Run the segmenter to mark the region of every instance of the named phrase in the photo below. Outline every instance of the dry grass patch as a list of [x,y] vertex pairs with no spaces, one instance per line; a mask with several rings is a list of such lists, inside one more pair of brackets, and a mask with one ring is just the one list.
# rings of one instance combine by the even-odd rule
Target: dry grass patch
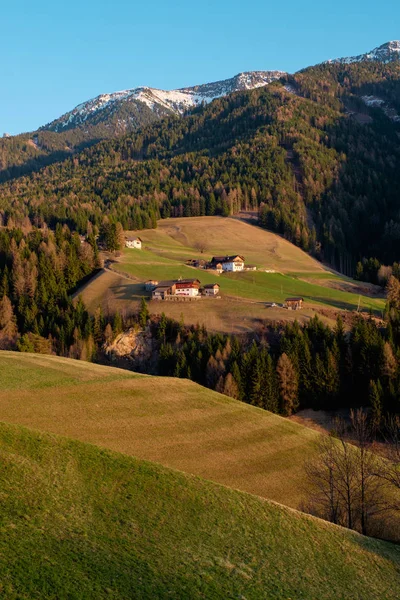
[[2,352],[0,356],[0,371],[9,375],[0,379],[0,420],[15,423],[93,443],[140,458],[147,459],[236,488],[297,507],[303,498],[303,463],[315,450],[314,443],[317,433],[281,417],[231,399],[186,380],[143,376],[116,369],[60,358]]

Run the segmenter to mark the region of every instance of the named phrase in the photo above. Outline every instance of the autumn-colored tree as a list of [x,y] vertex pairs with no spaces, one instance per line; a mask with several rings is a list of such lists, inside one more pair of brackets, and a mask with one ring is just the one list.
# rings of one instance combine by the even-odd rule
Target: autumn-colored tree
[[18,331],[15,317],[11,302],[7,296],[4,296],[0,301],[0,349],[8,349],[12,348],[16,340]]
[[291,360],[284,352],[280,357],[277,364],[277,371],[280,400],[283,414],[288,416],[295,412],[298,407],[298,382],[297,375]]
[[237,399],[239,398],[239,389],[237,384],[234,378],[231,373],[228,373],[225,379],[223,389],[223,394],[224,394],[230,397]]
[[397,278],[392,275],[389,278],[386,288],[386,292],[389,308],[393,308],[396,310],[400,310],[400,282]]

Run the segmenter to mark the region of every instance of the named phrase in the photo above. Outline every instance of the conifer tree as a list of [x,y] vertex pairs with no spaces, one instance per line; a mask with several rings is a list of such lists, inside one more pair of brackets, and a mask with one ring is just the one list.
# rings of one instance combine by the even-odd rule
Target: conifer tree
[[377,382],[371,380],[369,386],[369,396],[368,398],[371,409],[371,424],[372,428],[375,433],[380,429],[382,422],[383,415],[382,396],[382,387],[379,381]]
[[141,302],[139,314],[139,322],[140,326],[144,329],[147,325],[150,315],[148,308],[147,303],[144,297],[142,297]]
[[294,412],[295,412],[298,406],[298,382],[296,373],[292,363],[288,356],[284,352],[280,357],[277,364],[277,371],[279,390],[280,394],[281,408],[283,414],[289,416]]

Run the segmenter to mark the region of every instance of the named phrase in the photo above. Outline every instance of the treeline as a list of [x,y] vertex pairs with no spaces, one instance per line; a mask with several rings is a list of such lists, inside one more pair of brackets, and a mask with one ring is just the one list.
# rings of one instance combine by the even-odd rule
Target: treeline
[[358,262],[356,266],[355,279],[362,281],[368,282],[385,287],[392,276],[400,280],[400,264],[394,261],[393,265],[383,265],[378,259],[374,258],[364,259]]
[[334,329],[323,324],[317,316],[303,326],[296,322],[275,328],[270,326],[260,340],[254,337],[241,340],[236,336],[209,334],[204,327],[188,327],[170,320],[163,315],[159,319],[151,321],[152,336],[157,341],[157,373],[161,375],[188,378],[217,391],[267,410],[287,416],[303,408],[334,410],[345,407],[370,407],[371,421],[377,429],[385,415],[400,413],[400,372],[399,367],[400,329],[399,314],[400,284],[396,279],[390,294],[398,300],[389,301],[389,326],[381,329],[372,318],[357,317],[350,331],[346,331],[340,316]]
[[[159,119],[161,115],[155,113],[142,103],[126,103],[115,110],[114,106],[106,108],[95,116],[89,114],[80,125],[65,125],[65,120],[59,119],[33,132],[14,136],[0,138],[0,183],[35,172],[46,166],[62,161],[102,140],[109,139],[123,135],[142,126],[150,125]],[[171,111],[165,110],[166,115]]]
[[[99,228],[105,215],[112,222],[121,222],[125,230],[154,227],[158,218],[211,215],[229,216],[242,209],[259,210],[261,225],[280,233],[306,250],[326,260],[347,274],[354,275],[358,260],[375,256],[382,264],[391,264],[397,260],[400,246],[400,223],[398,219],[398,191],[400,187],[400,146],[397,125],[380,111],[366,107],[359,95],[376,89],[395,105],[398,88],[399,66],[367,63],[352,65],[323,65],[302,71],[290,79],[299,95],[287,92],[279,82],[266,87],[221,98],[181,119],[171,118],[143,128],[127,137],[102,142],[59,164],[48,167],[28,178],[21,178],[0,187],[0,209],[4,225],[11,219],[18,225],[27,215],[35,225],[63,223],[83,233],[88,220]],[[346,114],[357,110],[371,118],[363,124]]]

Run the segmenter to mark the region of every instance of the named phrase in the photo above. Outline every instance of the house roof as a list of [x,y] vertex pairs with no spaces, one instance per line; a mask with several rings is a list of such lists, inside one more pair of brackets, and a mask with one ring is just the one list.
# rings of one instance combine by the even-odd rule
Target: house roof
[[125,237],[126,241],[138,241],[142,242],[142,241],[140,237]]
[[211,284],[208,284],[204,285],[204,289],[211,289],[217,287],[218,287],[219,289],[220,285],[221,284],[215,283]]
[[175,283],[196,283],[200,284],[201,283],[199,279],[195,278],[191,279],[184,279],[176,280]]
[[[157,286],[160,287],[170,287],[174,285],[181,284],[196,284],[200,285],[201,281],[196,278],[192,279],[188,279],[170,280],[163,280],[158,282]],[[147,281],[150,283],[151,280]]]
[[174,280],[163,280],[158,282],[158,287],[170,287],[174,285],[175,285],[176,281]]
[[240,255],[230,255],[228,256],[220,256],[212,257],[211,262],[214,263],[219,263],[230,262],[239,261],[244,262],[244,257]]
[[284,301],[288,302],[292,301],[293,302],[304,301],[304,298],[300,297],[289,297],[291,298],[286,298],[286,300]]
[[196,281],[187,281],[185,282],[181,281],[176,283],[176,287],[177,289],[188,288],[199,288],[200,284]]

